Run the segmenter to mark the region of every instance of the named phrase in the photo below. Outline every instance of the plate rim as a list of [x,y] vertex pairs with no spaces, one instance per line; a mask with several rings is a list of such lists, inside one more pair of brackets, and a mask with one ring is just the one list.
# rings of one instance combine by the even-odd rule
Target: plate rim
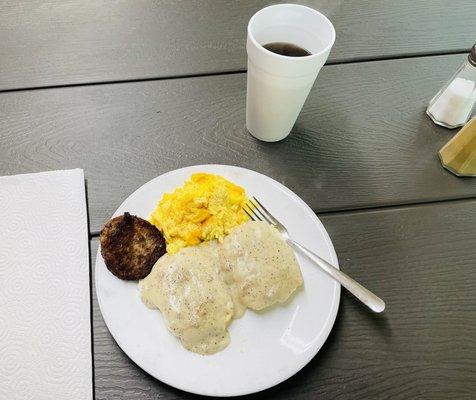
[[[195,390],[184,385],[173,383],[166,379],[159,378],[156,373],[143,366],[140,361],[130,355],[121,341],[109,326],[107,319],[103,311],[103,307],[100,293],[97,289],[102,285],[98,284],[98,261],[102,258],[100,242],[98,236],[98,246],[94,270],[94,276],[96,296],[102,317],[107,328],[114,340],[127,357],[146,373],[159,381],[169,386],[182,391],[198,395],[214,397],[230,397],[247,395],[264,391],[273,387],[289,379],[300,371],[310,362],[315,358],[327,340],[335,324],[339,308],[340,302],[341,286],[336,281],[334,287],[334,295],[331,306],[329,316],[326,323],[326,327],[322,336],[322,343],[312,352],[312,356],[308,359],[298,364],[294,372],[283,378],[279,378],[270,383],[263,385],[259,388],[233,393],[219,393],[211,391]],[[250,169],[226,164],[201,164],[197,165],[192,165],[171,170],[157,176],[144,183],[125,198],[112,214],[111,218],[115,217],[118,210],[122,208],[125,202],[131,197],[155,180],[184,170],[196,168],[230,168],[253,173],[270,180],[275,184],[294,198],[304,206],[309,213],[313,215],[324,238],[332,260],[331,261],[336,268],[340,269],[337,256],[331,239],[324,225],[316,214],[303,199],[285,185],[266,175]]]

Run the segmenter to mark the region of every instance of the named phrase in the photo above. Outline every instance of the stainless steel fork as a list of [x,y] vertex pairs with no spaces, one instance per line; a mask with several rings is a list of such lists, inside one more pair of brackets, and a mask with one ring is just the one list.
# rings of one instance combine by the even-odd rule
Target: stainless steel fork
[[279,222],[262,204],[257,198],[253,197],[247,203],[243,209],[250,217],[253,221],[264,221],[275,227],[281,234],[285,240],[292,248],[305,256],[311,261],[318,266],[343,286],[374,312],[379,313],[385,310],[385,305],[384,301],[367,289],[331,264],[303,246],[291,239],[287,230],[284,225]]

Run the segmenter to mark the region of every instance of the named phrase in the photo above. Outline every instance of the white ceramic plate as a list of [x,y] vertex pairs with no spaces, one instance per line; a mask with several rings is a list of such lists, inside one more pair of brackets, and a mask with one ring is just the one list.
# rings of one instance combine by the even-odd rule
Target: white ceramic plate
[[[248,310],[242,318],[232,322],[229,328],[231,339],[230,345],[222,351],[210,356],[203,356],[187,351],[167,329],[159,311],[146,308],[140,301],[138,283],[119,280],[108,271],[98,250],[95,277],[98,300],[103,317],[113,337],[125,353],[140,367],[154,377],[176,388],[201,395],[220,396],[242,395],[260,391],[280,383],[300,370],[316,355],[328,336],[334,323],[340,299],[340,285],[301,256],[297,255],[304,280],[304,288],[298,292],[284,305],[259,313]],[[247,169],[221,165],[201,165],[176,170],[160,176],[148,182],[128,197],[113,215],[119,215],[126,211],[144,218],[148,216],[164,193],[182,185],[193,172],[209,172],[221,175],[245,188],[248,194],[256,196],[288,229],[293,238],[337,266],[337,258],[331,241],[324,227],[314,213],[296,194],[271,178]]]

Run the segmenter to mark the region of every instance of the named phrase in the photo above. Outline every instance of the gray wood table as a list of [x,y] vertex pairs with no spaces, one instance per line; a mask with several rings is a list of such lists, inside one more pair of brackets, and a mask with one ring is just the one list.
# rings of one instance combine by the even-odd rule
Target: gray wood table
[[[257,10],[271,2],[258,0],[226,2],[217,0],[187,1],[148,0],[126,1],[12,1],[0,3],[0,171],[2,175],[77,167],[84,168],[87,184],[92,275],[100,228],[122,201],[139,186],[161,173],[188,165],[214,163],[238,165],[260,171],[287,185],[304,199],[320,217],[334,242],[341,268],[383,297],[388,305],[384,315],[371,315],[344,290],[334,329],[318,355],[298,374],[272,389],[248,397],[259,399],[473,399],[476,371],[476,180],[456,178],[440,166],[436,152],[455,132],[435,126],[424,113],[427,102],[455,70],[476,38],[476,2],[471,0],[383,1],[299,1],[325,12],[335,24],[338,38],[327,64],[323,69],[290,136],[280,143],[262,143],[249,136],[244,127],[246,68],[245,40],[247,19]],[[164,385],[142,371],[116,345],[103,321],[92,286],[92,319],[95,399],[180,399],[199,398]]]

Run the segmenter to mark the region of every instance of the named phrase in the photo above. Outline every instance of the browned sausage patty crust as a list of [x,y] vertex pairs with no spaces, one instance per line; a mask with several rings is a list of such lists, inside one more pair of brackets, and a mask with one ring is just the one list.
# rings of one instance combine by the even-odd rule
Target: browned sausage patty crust
[[144,219],[131,215],[127,212],[122,215],[114,218],[107,222],[100,234],[101,253],[108,269],[117,277],[124,280],[136,280],[145,278],[150,272],[153,266],[160,257],[166,253],[166,243],[164,238],[160,231],[153,225]]

